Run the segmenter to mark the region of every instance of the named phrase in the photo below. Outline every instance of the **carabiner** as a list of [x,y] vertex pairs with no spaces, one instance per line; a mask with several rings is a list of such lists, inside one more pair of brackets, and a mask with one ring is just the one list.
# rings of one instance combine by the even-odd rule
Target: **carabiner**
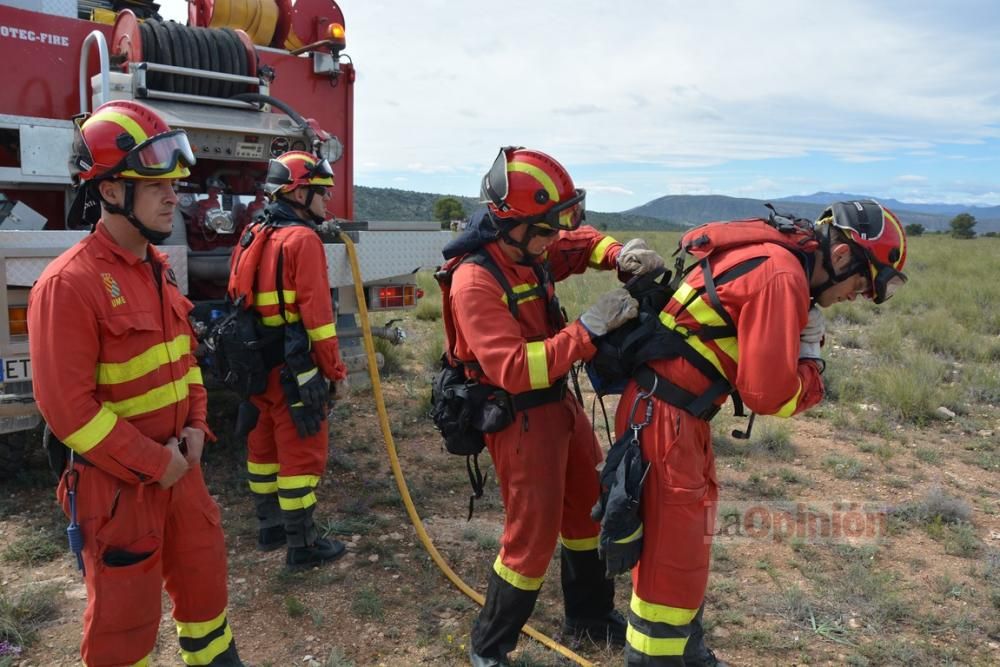
[[[636,395],[630,411],[629,422],[629,428],[636,432],[649,425],[651,421],[653,410],[653,401],[651,399],[654,395],[658,382],[658,378],[654,376],[654,380],[653,387],[647,391],[640,390]],[[644,422],[636,423],[635,418],[639,404],[643,400],[647,401],[644,418]]]

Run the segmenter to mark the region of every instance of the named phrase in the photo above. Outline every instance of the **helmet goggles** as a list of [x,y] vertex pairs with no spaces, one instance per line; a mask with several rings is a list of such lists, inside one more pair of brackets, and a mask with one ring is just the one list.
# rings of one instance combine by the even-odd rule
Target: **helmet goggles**
[[152,137],[130,150],[111,173],[117,174],[129,171],[144,177],[165,177],[175,171],[180,162],[186,167],[194,166],[196,160],[185,130],[173,130]]
[[[575,187],[573,196],[557,202],[543,213],[530,216],[517,216],[518,222],[536,226],[553,231],[565,230],[570,231],[577,229],[585,219],[585,204],[586,190]],[[507,152],[523,148],[510,146],[501,148],[491,168],[483,178],[481,192],[483,199],[489,201],[500,211],[519,212],[508,204],[509,186]]]
[[877,304],[883,303],[893,296],[900,287],[908,281],[906,275],[889,265],[879,262],[868,253],[864,254],[870,272],[869,281],[869,292],[866,296],[870,298]]

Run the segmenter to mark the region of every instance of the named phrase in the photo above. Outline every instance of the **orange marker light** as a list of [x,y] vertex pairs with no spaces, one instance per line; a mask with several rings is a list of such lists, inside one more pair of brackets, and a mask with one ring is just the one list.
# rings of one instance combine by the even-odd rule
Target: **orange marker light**
[[336,23],[332,23],[329,25],[328,32],[329,36],[334,42],[346,43],[346,34],[343,25]]

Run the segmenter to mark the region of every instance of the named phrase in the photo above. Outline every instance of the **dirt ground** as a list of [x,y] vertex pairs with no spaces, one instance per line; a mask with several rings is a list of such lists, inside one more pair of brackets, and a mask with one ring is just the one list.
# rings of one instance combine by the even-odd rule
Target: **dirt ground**
[[[982,407],[979,430],[969,433],[958,422],[939,422],[923,428],[871,425],[872,406],[833,406],[791,421],[759,419],[755,437],[746,443],[725,436],[743,420],[719,419],[716,443],[721,490],[720,524],[742,529],[716,538],[706,616],[709,644],[732,665],[1000,664],[1000,474],[995,466],[1000,416],[993,406]],[[405,512],[390,469],[370,390],[358,391],[334,410],[329,472],[317,492],[323,530],[349,544],[347,557],[327,567],[293,575],[284,572],[282,551],[258,553],[251,500],[243,479],[243,452],[234,444],[219,443],[209,450],[204,465],[209,484],[222,510],[230,557],[230,621],[243,659],[251,666],[463,665],[476,606],[447,581],[426,555]],[[427,417],[427,364],[416,350],[402,355],[403,369],[386,375],[385,391],[393,433],[412,496],[429,535],[452,567],[480,592],[498,548],[502,511],[490,464],[486,497],[477,502],[473,520],[466,522],[468,483],[462,461],[445,453]],[[47,582],[59,587],[58,611],[11,665],[39,667],[76,665],[85,591],[71,555],[61,548],[53,559],[33,565],[8,557],[0,558],[0,583],[8,599]],[[62,547],[65,521],[54,502],[52,482],[43,471],[1,483],[0,551],[33,535],[49,536]],[[558,565],[553,565],[531,623],[558,640],[562,610],[558,592]],[[830,517],[831,536],[811,536],[774,528],[784,510]],[[154,664],[180,665],[166,596]],[[571,664],[524,636],[514,659],[521,665]],[[968,509],[967,522],[953,523],[946,512],[917,521],[918,509],[944,497]],[[621,665],[621,653],[602,646],[581,646],[578,652],[596,664]],[[213,422],[220,433],[228,431],[232,400],[213,398]],[[629,582],[618,580],[620,609],[628,608]]]

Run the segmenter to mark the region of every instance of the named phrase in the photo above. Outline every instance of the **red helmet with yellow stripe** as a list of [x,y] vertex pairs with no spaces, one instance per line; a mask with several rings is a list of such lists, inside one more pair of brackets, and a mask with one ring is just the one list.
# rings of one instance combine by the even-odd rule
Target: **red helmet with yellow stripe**
[[90,115],[77,118],[74,142],[70,165],[71,173],[77,180],[85,182],[111,178],[140,179],[170,179],[187,177],[196,160],[184,130],[172,130],[162,118],[148,106],[134,101],[116,100],[101,105]]
[[329,187],[334,185],[333,172],[329,162],[305,151],[289,151],[270,161],[265,182],[265,190],[273,195],[290,192],[298,187],[309,186]]
[[834,203],[826,209],[817,221],[817,227],[828,224],[840,230],[855,249],[861,261],[867,265],[870,285],[868,297],[881,304],[908,280],[902,272],[906,260],[907,246],[905,231],[898,218],[890,210],[874,200],[861,200]]
[[481,195],[494,219],[510,221],[515,224],[525,223],[553,230],[572,230],[577,228],[585,218],[585,190],[576,188],[567,170],[556,160],[543,152],[519,147],[503,147],[500,151],[491,168],[482,179]]

